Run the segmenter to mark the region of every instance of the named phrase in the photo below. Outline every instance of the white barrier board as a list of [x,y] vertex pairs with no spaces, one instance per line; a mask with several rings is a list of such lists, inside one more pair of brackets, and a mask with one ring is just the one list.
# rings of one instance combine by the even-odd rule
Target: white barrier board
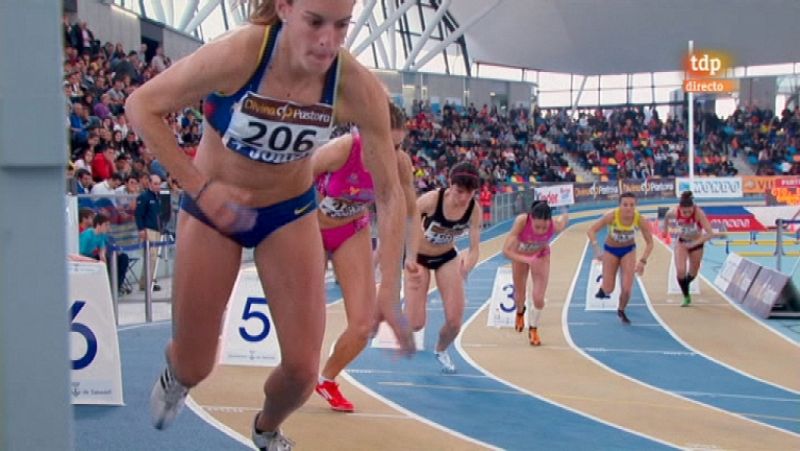
[[274,367],[280,363],[280,347],[274,325],[264,293],[255,267],[240,269],[226,312],[222,338],[222,351],[220,355],[220,363],[229,365]]
[[69,302],[71,378],[70,394],[72,404],[90,404],[123,405],[120,353],[108,274],[105,263],[89,259],[77,261],[71,259],[68,263]]
[[739,254],[733,253],[729,253],[722,267],[715,278],[714,283],[721,291],[726,292],[730,284],[739,265],[743,258]]

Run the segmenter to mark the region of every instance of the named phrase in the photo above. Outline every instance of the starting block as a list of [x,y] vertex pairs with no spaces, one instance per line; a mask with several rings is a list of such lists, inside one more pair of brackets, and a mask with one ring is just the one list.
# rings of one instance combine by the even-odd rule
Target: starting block
[[589,280],[587,282],[587,287],[585,303],[585,309],[588,311],[602,311],[617,310],[619,302],[619,297],[621,282],[618,274],[614,289],[613,293],[608,293],[610,297],[605,299],[599,299],[595,297],[595,294],[601,286],[602,282],[602,270],[603,266],[601,261],[596,260],[592,260],[591,264]]

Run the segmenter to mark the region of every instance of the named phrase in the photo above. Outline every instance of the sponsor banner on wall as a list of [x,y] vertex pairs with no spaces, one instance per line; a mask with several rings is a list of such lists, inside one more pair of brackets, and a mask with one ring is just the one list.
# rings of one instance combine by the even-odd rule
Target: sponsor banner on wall
[[635,194],[637,198],[670,198],[675,197],[675,180],[672,178],[649,178],[645,180],[622,180],[620,183],[621,193],[630,192]]
[[743,258],[740,262],[725,292],[732,300],[738,303],[742,303],[751,285],[756,278],[761,266],[748,259]]
[[693,192],[695,198],[738,198],[743,197],[743,183],[741,177],[695,177],[692,185],[689,178],[680,177],[676,179],[676,188],[675,195],[679,197],[682,192],[689,190]]
[[706,215],[711,224],[712,229],[721,231],[734,232],[761,231],[766,231],[767,229],[761,222],[752,215]]
[[571,205],[575,203],[572,184],[558,184],[560,185],[538,186],[534,189],[536,199],[542,200],[546,200],[551,207],[564,206]]
[[788,276],[782,273],[766,267],[761,267],[748,292],[743,302],[743,306],[752,312],[763,318],[768,318],[776,302],[781,299],[781,295],[789,280]]
[[768,200],[768,205],[800,205],[800,178],[794,177],[781,177],[776,179],[773,187],[767,196]]
[[796,187],[800,187],[800,177],[796,176],[758,176],[746,175],[741,177],[743,183],[742,188],[744,194],[763,194],[770,193],[774,187],[779,186],[787,187],[791,186]]
[[617,181],[599,181],[591,183],[573,183],[575,202],[586,202],[610,200],[617,200],[620,193],[619,185]]

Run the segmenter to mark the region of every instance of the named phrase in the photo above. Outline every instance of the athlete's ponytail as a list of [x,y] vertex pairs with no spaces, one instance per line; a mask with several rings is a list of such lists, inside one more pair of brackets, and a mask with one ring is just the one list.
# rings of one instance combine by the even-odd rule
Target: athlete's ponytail
[[395,104],[390,98],[388,102],[390,113],[391,130],[405,130],[406,119],[406,115],[403,109]]
[[[276,7],[275,0],[239,0],[243,3],[246,1],[248,2],[249,18],[250,23],[258,25],[275,25],[279,20]],[[293,0],[286,0],[291,4]]]

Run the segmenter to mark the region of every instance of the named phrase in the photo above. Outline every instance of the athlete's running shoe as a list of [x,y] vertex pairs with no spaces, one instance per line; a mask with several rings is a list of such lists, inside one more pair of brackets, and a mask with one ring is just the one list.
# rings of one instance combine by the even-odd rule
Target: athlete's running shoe
[[257,415],[254,421],[252,431],[252,440],[256,447],[261,451],[291,451],[295,443],[282,434],[280,430],[271,433],[258,431],[255,425],[259,416]]
[[595,295],[596,298],[601,299],[609,299],[610,297],[610,295],[605,293],[603,289],[601,288],[600,287]]
[[692,300],[691,299],[691,295],[688,295],[684,296],[684,299],[681,305],[681,307],[686,307],[690,305]]
[[435,352],[436,359],[442,365],[441,371],[446,374],[452,374],[456,372],[456,369],[447,351],[446,350],[441,352]]
[[151,391],[150,400],[150,409],[153,426],[157,429],[165,429],[171,424],[182,409],[189,390],[175,378],[174,374],[169,362],[159,378],[155,383]]
[[630,321],[626,314],[624,310],[617,310],[618,317],[619,317],[623,324],[630,324]]
[[333,381],[327,380],[317,384],[314,390],[327,401],[333,410],[343,412],[354,412],[354,405],[342,395],[339,389],[339,385]]
[[529,327],[529,340],[531,345],[534,346],[539,346],[541,345],[541,341],[538,332],[538,328],[534,327]]
[[526,311],[526,307],[523,307],[523,308],[522,312],[516,312],[515,324],[515,328],[517,332],[522,332],[524,329],[524,316]]

